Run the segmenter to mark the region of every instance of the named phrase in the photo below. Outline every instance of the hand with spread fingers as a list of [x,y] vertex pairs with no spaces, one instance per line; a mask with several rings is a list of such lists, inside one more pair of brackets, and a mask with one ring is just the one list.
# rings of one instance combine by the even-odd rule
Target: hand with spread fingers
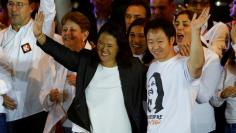
[[195,13],[192,19],[191,24],[192,30],[199,30],[208,20],[210,16],[209,14],[210,8],[208,7],[206,8],[204,8],[202,12],[199,16],[198,18],[196,13]]
[[42,29],[44,20],[44,16],[43,12],[38,12],[35,17],[33,28],[33,32],[38,42],[42,45],[45,43],[46,39],[45,40],[46,36],[42,33]]
[[17,105],[15,101],[15,100],[8,96],[8,95],[5,94],[1,96],[3,96],[3,106],[8,109],[12,110],[16,109]]
[[230,86],[226,88],[221,92],[220,97],[224,99],[227,98],[231,97],[233,97],[231,98],[236,97],[236,88],[231,86]]

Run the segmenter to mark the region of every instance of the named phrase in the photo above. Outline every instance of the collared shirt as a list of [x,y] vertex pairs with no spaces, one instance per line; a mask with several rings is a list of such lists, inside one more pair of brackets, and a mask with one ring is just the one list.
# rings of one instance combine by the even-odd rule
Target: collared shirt
[[[9,61],[12,65],[13,69],[13,93],[15,93],[10,96],[17,102],[17,108],[12,111],[8,110],[8,121],[17,120],[43,111],[43,108],[39,101],[39,92],[42,87],[48,84],[47,82],[53,75],[51,68],[54,64],[52,63],[51,58],[40,49],[36,44],[36,39],[33,33],[33,25],[34,21],[31,19],[26,25],[22,26],[18,32],[12,29],[11,25],[6,29],[0,32],[0,47],[2,47]],[[51,26],[55,16],[55,7],[54,0],[41,0],[39,10],[44,12],[45,17],[43,29],[43,32],[49,35],[51,30]]]

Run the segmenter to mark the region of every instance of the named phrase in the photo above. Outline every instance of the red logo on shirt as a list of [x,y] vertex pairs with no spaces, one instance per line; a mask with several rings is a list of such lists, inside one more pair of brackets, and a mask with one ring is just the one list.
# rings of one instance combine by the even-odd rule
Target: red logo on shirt
[[23,52],[26,53],[30,52],[31,51],[31,47],[29,43],[27,43],[21,46]]

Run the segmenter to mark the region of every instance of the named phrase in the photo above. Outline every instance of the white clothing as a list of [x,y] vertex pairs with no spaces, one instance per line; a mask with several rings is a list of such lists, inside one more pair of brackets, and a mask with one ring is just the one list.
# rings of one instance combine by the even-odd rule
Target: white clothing
[[3,99],[2,95],[5,94],[10,93],[10,92],[12,88],[12,68],[8,61],[7,60],[7,59],[1,47],[0,48],[0,113],[6,113],[6,111],[4,107],[3,106]]
[[192,133],[208,133],[214,130],[215,130],[216,125],[215,120],[214,109],[209,103],[210,98],[212,97],[217,89],[218,85],[223,69],[224,68],[220,65],[220,61],[218,55],[212,51],[207,48],[204,48],[205,63],[202,70],[202,74],[200,80],[200,87],[198,91],[196,91],[197,95],[197,101],[194,106],[192,114],[192,123],[191,121],[192,127]]
[[228,49],[230,45],[228,43],[229,35],[229,31],[227,25],[221,22],[220,22],[218,23],[217,23],[208,31],[203,35],[203,37],[206,41],[208,45],[206,46],[209,48],[219,55],[221,58],[223,54],[222,52]]
[[226,68],[223,75],[222,73],[222,76],[221,81],[219,86],[218,91],[216,91],[215,95],[212,97],[210,101],[213,106],[218,107],[220,106],[226,101],[225,115],[226,121],[229,124],[235,124],[236,122],[236,97],[233,98],[231,97],[224,99],[221,98],[219,94],[221,91],[229,86],[235,86],[236,80],[236,76],[233,74]]
[[[6,55],[13,67],[13,91],[16,96],[12,98],[17,101],[17,108],[12,111],[8,111],[7,121],[11,121],[20,119],[43,111],[43,108],[39,100],[39,93],[42,87],[47,85],[50,78],[55,75],[51,71],[51,67],[55,67],[53,63],[51,62],[51,58],[40,49],[36,44],[36,39],[33,33],[33,25],[34,21],[31,19],[28,23],[20,28],[18,32],[12,29],[11,24],[7,29],[0,31],[0,47],[2,47]],[[55,15],[55,7],[54,0],[40,0],[40,5],[39,10],[43,12],[45,16],[43,27],[43,32],[48,35],[50,35],[52,25]],[[32,49],[28,52],[24,54],[22,47],[26,45]]]
[[85,91],[87,105],[88,105],[89,114],[91,122],[91,132],[96,133],[132,133],[131,125],[129,119],[124,103],[124,100],[121,85],[118,68],[117,66],[115,67],[109,68],[105,67],[100,64],[99,65],[94,76]]
[[108,68],[104,67],[101,65],[99,65],[95,74],[85,91],[87,104],[88,106],[91,123],[92,132],[95,133],[112,133],[110,132],[117,133],[130,133],[132,132],[130,123],[126,109],[124,104],[124,100],[120,81],[118,67]]
[[[66,114],[66,112],[71,104],[75,95],[75,87],[69,84],[67,79],[67,75],[70,73],[76,74],[75,72],[71,72],[66,69],[65,67],[58,63],[54,63],[56,64],[56,68],[54,69],[56,74],[55,79],[52,79],[51,82],[52,87],[51,85],[49,88],[43,88],[40,93],[40,101],[46,111],[50,111],[49,112],[44,129],[43,133],[50,133],[52,132],[54,128],[53,128],[56,124],[59,121],[64,118],[65,118]],[[50,101],[49,96],[50,90],[57,88],[61,91],[60,92],[66,91],[68,94],[68,99],[62,103],[60,104],[55,104]],[[57,34],[54,34],[54,40],[62,44],[63,44],[63,42],[61,36]],[[64,127],[72,127],[72,122],[68,119],[66,119],[66,120],[63,124]],[[85,49],[92,49],[92,47],[87,40],[85,47]]]
[[[187,63],[187,57],[182,57],[179,55],[177,55],[166,61],[162,62],[157,61],[152,63],[149,68],[147,74],[147,99],[148,109],[147,113],[148,121],[148,126],[147,133],[158,133],[156,132],[165,133],[173,133],[171,132],[180,133],[191,133],[191,117],[192,107],[196,98],[196,94],[195,97],[192,92],[192,89],[197,89],[199,84],[199,80],[192,78],[188,70]],[[154,75],[160,74],[161,80],[158,81],[158,78]],[[157,100],[161,98],[159,97],[163,97],[161,102]],[[158,85],[161,81],[163,85]],[[162,88],[163,92],[160,94]],[[158,106],[162,105],[162,107]]]

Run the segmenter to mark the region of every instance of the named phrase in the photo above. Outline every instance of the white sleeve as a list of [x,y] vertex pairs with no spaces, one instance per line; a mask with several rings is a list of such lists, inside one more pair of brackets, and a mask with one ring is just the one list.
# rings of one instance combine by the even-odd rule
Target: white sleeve
[[51,37],[54,35],[51,32],[53,27],[53,23],[56,13],[55,5],[54,0],[40,0],[40,4],[39,11],[42,11],[44,13],[45,17],[44,16],[43,32],[44,33],[49,36]]
[[0,47],[0,95],[5,94],[11,90],[12,86],[12,78],[11,76],[12,72],[12,68],[8,61],[7,60],[5,55],[4,54],[2,49]]
[[199,91],[197,97],[197,102],[201,103],[208,102],[210,99],[214,94],[218,88],[219,83],[223,69],[220,64],[220,60],[219,59],[215,53],[212,53],[215,55],[213,55],[207,59],[203,67],[203,69],[200,81],[200,86]]

